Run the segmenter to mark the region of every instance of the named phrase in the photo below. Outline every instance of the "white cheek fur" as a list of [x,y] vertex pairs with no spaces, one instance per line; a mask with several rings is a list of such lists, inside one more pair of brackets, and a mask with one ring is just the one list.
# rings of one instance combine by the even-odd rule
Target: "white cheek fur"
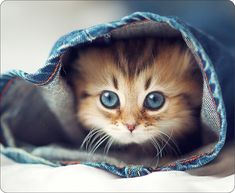
[[113,138],[115,143],[120,144],[125,144],[136,143],[141,144],[148,141],[153,137],[154,137],[152,132],[145,131],[145,130],[144,126],[140,125],[132,132],[129,131],[124,125],[120,124],[118,125],[109,125],[104,128],[103,128],[106,133]]

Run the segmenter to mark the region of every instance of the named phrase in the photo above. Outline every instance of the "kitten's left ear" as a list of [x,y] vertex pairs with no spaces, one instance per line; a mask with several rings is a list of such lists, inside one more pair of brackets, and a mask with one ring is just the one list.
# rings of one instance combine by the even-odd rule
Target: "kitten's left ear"
[[197,62],[192,52],[187,48],[184,52],[184,64],[183,68],[185,68],[185,73],[189,76],[194,79],[195,78],[199,80],[197,81],[201,80],[202,76],[201,71]]
[[199,107],[201,104],[202,97],[203,79],[201,71],[199,66],[194,56],[188,48],[187,49],[184,54],[185,60],[184,59],[185,63],[184,65],[186,75],[188,80],[190,80],[190,83],[187,84],[188,96],[192,99],[190,99],[192,107]]
[[203,78],[201,70],[198,63],[197,62],[194,58],[194,56],[191,57],[193,57],[192,61],[193,60],[191,63],[191,67],[190,74],[191,78],[197,82],[201,85],[203,84]]

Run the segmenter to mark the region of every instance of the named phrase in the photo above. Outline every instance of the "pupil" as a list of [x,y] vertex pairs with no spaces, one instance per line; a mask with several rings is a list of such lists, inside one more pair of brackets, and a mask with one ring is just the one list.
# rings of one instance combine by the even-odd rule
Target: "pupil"
[[110,93],[105,93],[105,96],[106,98],[109,102],[112,101],[112,97]]
[[153,94],[149,96],[150,100],[150,104],[154,104],[158,102],[158,97],[155,95]]
[[151,98],[153,102],[157,102],[157,97],[155,95],[151,95],[150,98],[150,100]]
[[112,100],[112,98],[110,94],[108,94],[108,99],[110,103]]

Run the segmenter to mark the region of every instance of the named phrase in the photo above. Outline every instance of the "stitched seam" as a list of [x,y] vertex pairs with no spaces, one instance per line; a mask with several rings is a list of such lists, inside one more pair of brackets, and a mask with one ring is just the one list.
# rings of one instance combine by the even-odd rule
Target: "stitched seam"
[[[25,80],[19,77],[11,77],[13,78],[9,79],[5,85],[0,93],[0,102],[2,99],[3,95],[7,92],[10,87],[10,86],[14,81],[15,80]],[[61,64],[59,63],[58,63],[51,74],[48,79],[43,82],[39,83],[36,83],[30,82],[35,85],[40,86],[44,85],[50,81],[56,73]]]
[[[215,109],[217,110],[217,106],[215,101],[214,98],[214,97],[211,90],[209,83],[208,78],[204,69],[202,63],[201,59],[198,55],[193,49],[192,51],[193,53],[196,58],[197,60],[198,58],[198,63],[202,72],[205,77],[206,82],[205,80],[210,96],[212,97],[212,102]],[[217,115],[219,119],[219,126],[221,129],[221,118],[220,114],[216,111]],[[190,40],[186,38],[185,41],[190,43],[191,44],[192,44]]]
[[51,74],[48,79],[40,83],[34,83],[34,84],[39,86],[47,84],[54,76],[58,70],[61,65],[60,60],[59,63],[56,64],[56,66]]

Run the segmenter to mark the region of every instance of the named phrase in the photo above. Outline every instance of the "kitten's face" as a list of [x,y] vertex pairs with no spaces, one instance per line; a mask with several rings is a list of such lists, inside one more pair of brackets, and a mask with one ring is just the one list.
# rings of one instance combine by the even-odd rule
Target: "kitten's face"
[[[161,135],[176,136],[182,135],[193,130],[195,121],[194,110],[201,105],[201,81],[194,72],[191,55],[188,51],[182,50],[177,46],[164,46],[158,52],[157,56],[152,57],[148,64],[144,64],[144,55],[141,61],[135,62],[136,66],[131,66],[128,58],[123,55],[123,44],[114,47],[118,55],[114,56],[113,51],[109,48],[90,48],[80,53],[79,61],[77,65],[79,73],[76,79],[76,95],[78,98],[78,111],[77,115],[80,122],[88,129],[100,129],[112,138],[116,143],[123,144],[137,143],[141,144],[146,142]],[[143,50],[143,53],[139,52],[139,56],[147,54]]]

